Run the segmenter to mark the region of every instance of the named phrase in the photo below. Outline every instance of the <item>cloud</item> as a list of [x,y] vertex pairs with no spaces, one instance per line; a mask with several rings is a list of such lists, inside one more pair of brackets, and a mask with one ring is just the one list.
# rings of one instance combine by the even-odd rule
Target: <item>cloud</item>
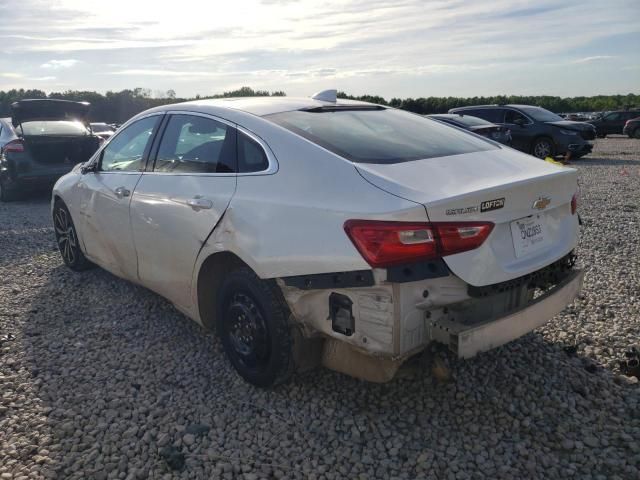
[[62,60],[51,60],[41,65],[41,68],[52,69],[52,70],[63,69],[69,68],[75,66],[79,61],[75,59],[64,59]]
[[589,63],[615,58],[615,56],[605,55],[598,55],[594,56],[586,57],[580,59],[574,60],[572,63],[576,64]]
[[3,72],[5,73],[0,73],[0,77],[7,78],[23,78],[24,76],[23,74],[19,73],[7,72]]
[[[640,54],[632,48],[640,39],[640,22],[631,14],[638,0],[621,0],[615,9],[597,0],[538,0],[535,4],[521,1],[497,0],[488,3],[457,0],[235,0],[234,8],[219,9],[209,0],[182,0],[180,9],[169,3],[158,2],[151,10],[145,2],[110,0],[108,9],[96,0],[21,0],[17,3],[0,0],[3,11],[0,71],[22,71],[24,81],[56,75],[75,89],[106,91],[138,85],[163,90],[180,86],[179,95],[216,93],[229,84],[283,90],[290,94],[308,93],[326,84],[355,93],[375,93],[387,96],[454,95],[536,91],[551,94],[584,94],[575,90],[575,84],[563,85],[541,71],[581,64],[582,73],[593,72],[591,89],[595,92],[640,82],[634,70],[625,81],[595,75],[605,61],[626,66],[640,63]],[[571,19],[571,29],[567,29],[567,18]],[[583,76],[585,86],[591,77]]]

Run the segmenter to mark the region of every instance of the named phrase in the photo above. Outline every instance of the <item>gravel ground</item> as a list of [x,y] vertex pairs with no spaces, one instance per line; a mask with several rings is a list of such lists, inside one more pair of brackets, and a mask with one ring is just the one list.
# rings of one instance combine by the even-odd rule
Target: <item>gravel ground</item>
[[640,141],[620,137],[598,140],[593,155],[576,163],[581,179],[584,228],[578,254],[587,274],[582,297],[544,328],[517,341],[469,361],[459,361],[442,353],[452,372],[451,382],[437,382],[426,362],[418,360],[407,365],[393,382],[385,385],[369,384],[323,369],[299,377],[273,391],[259,391],[240,380],[225,359],[219,342],[157,295],[97,269],[77,275],[64,267],[55,248],[46,197],[0,206],[0,479],[49,478],[141,479],[170,478],[304,478],[313,479],[370,478],[525,478],[640,479],[640,390],[637,379],[620,375],[617,362],[629,347],[640,342]]

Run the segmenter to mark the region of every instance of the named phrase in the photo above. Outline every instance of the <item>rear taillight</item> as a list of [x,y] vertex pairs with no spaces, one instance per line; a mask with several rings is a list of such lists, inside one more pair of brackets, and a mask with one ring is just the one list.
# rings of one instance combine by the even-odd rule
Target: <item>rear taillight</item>
[[20,153],[24,152],[24,145],[22,141],[23,140],[17,139],[6,143],[2,150],[6,153]]
[[433,259],[478,248],[487,238],[494,226],[492,222],[418,223],[377,221],[359,220],[349,220],[344,225],[345,231],[365,260],[373,267],[384,267]]
[[572,215],[575,215],[577,211],[579,195],[578,196],[578,192],[577,192],[572,196],[571,203],[571,211]]

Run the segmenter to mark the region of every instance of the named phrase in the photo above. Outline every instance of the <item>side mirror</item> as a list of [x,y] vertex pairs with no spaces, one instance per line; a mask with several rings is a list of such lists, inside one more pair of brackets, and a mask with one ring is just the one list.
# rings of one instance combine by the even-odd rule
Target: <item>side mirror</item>
[[84,175],[88,173],[92,173],[97,171],[97,163],[95,162],[90,162],[92,163],[85,164],[81,167],[80,172]]

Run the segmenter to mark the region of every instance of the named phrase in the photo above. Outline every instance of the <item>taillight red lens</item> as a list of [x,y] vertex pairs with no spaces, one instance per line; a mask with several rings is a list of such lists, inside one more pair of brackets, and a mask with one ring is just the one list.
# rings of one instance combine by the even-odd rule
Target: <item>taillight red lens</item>
[[572,215],[575,215],[577,210],[578,204],[578,194],[577,192],[572,196],[571,203],[571,211]]
[[486,239],[492,231],[494,224],[489,222],[457,222],[453,223],[437,223],[433,224],[436,228],[440,250],[440,255],[445,256],[466,251],[472,250],[479,247]]
[[8,142],[3,148],[3,151],[7,153],[20,153],[24,152],[24,146],[23,141],[19,139]]
[[495,225],[489,222],[422,223],[394,222],[357,220],[349,220],[344,224],[345,231],[365,260],[373,267],[384,267],[424,260],[428,260],[478,248],[486,239]]

